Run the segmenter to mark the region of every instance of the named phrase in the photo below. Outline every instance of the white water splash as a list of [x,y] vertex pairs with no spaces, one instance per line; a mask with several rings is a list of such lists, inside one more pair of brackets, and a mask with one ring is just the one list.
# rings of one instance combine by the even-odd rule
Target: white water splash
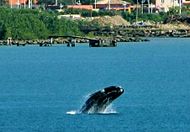
[[117,114],[118,113],[114,108],[112,104],[111,104],[100,114]]
[[[110,104],[105,110],[101,112],[95,113],[91,111],[86,114],[91,114],[89,115],[94,114],[104,114],[102,115],[106,114],[105,115],[113,114],[117,114],[118,113],[114,108],[112,104]],[[65,113],[68,115],[72,115],[83,114],[81,113],[77,110],[72,110]]]
[[[85,114],[117,114],[118,113],[115,109],[112,104],[111,105],[108,99],[107,103],[109,103],[104,105],[106,105],[106,109],[98,112],[94,112],[96,111],[96,107],[100,107],[95,105],[94,106],[90,108],[90,110]],[[83,114],[79,111],[81,110],[72,110],[67,112],[66,113],[66,114],[70,115]],[[89,94],[85,96],[84,95],[85,99],[87,99],[92,95],[90,94]]]
[[67,112],[65,113],[69,115],[74,115],[79,114],[79,112],[75,110],[72,110]]
[[87,114],[91,114],[89,115],[94,114],[102,114],[100,115],[104,114],[102,115],[106,114],[105,115],[113,114],[117,114],[118,113],[114,108],[112,104],[108,105],[106,109],[102,111],[96,112],[95,113],[94,107],[95,107],[97,106],[92,107],[88,112]]

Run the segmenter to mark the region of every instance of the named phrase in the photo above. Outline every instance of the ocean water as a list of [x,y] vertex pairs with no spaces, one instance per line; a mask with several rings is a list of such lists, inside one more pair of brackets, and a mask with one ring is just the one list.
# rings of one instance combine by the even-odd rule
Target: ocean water
[[[94,132],[160,132],[190,132],[190,39],[167,39],[153,39],[149,42],[141,43],[121,43],[115,48],[90,48],[85,45],[78,45],[74,48],[69,48],[65,46],[42,47],[34,46],[18,47],[14,46],[10,47],[0,47],[0,132]],[[107,113],[101,114],[76,114],[85,101],[88,95],[94,92],[110,85],[120,85],[125,89],[125,93],[115,100]]]

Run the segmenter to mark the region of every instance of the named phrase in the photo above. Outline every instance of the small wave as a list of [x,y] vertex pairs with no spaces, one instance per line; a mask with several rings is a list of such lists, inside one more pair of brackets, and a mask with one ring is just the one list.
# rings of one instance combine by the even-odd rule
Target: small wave
[[97,113],[98,112],[93,112],[93,110],[88,112],[89,113],[82,113],[78,111],[80,110],[73,110],[66,112],[66,114],[71,115],[82,114],[86,114],[93,115],[93,114],[97,115],[98,114],[103,115],[107,115],[118,114],[118,113],[115,109],[111,103],[104,111],[101,111]]
[[114,111],[106,111],[99,113],[102,114],[118,114],[118,112],[113,110]]
[[66,112],[66,114],[70,115],[74,115],[79,114],[78,111],[74,110]]

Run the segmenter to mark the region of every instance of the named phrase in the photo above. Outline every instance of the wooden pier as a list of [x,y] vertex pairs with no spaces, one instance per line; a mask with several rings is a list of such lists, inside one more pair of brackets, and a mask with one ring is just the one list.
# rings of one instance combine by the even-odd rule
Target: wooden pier
[[89,47],[116,47],[117,45],[117,44],[116,40],[109,38],[90,38],[79,36],[50,36],[48,37],[52,40],[56,38],[66,38],[67,40],[67,47],[75,47],[76,45],[77,38],[78,39],[83,39],[88,41],[89,45]]

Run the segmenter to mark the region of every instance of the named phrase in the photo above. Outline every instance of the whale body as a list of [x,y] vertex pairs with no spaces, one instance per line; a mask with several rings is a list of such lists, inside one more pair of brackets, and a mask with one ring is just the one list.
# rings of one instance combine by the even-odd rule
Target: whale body
[[110,105],[112,101],[119,97],[120,95],[124,93],[124,89],[122,87],[118,86],[111,86],[107,87],[92,94],[91,94],[85,103],[80,110],[80,113],[99,113],[104,112],[106,108]]

